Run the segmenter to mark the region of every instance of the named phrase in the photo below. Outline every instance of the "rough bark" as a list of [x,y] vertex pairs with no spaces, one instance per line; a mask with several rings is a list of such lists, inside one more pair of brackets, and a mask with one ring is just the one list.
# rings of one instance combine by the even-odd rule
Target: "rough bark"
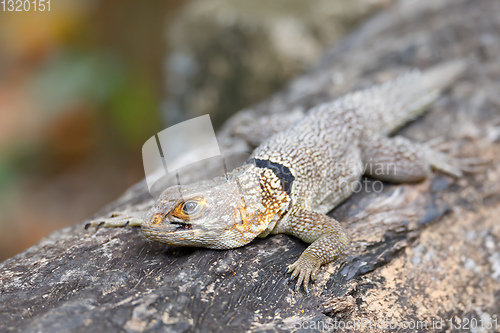
[[[408,327],[395,327],[401,331],[438,330],[441,318],[443,330],[458,330],[447,320],[465,320],[471,329],[475,322],[486,331],[500,313],[500,160],[499,130],[500,106],[500,2],[496,0],[401,1],[376,16],[327,52],[317,65],[268,101],[241,112],[228,121],[218,137],[223,148],[246,149],[245,142],[231,133],[235,125],[268,113],[286,112],[296,108],[306,108],[349,91],[383,81],[410,68],[425,68],[456,57],[468,59],[468,71],[430,109],[428,113],[401,131],[403,135],[422,142],[442,135],[464,156],[478,156],[489,161],[482,172],[455,180],[436,172],[429,181],[408,185],[384,184],[381,193],[362,190],[330,214],[347,226],[353,241],[346,256],[322,268],[309,294],[295,293],[284,272],[285,267],[298,257],[307,245],[292,237],[281,235],[256,240],[245,247],[224,251],[168,248],[145,239],[137,228],[85,231],[82,223],[56,232],[24,252],[0,264],[0,331],[214,331],[222,329],[234,331],[286,331],[301,328],[331,328],[357,320],[358,331],[384,331],[384,327],[368,326],[390,322]],[[124,206],[136,205],[149,198],[143,182],[132,188],[100,215]]]

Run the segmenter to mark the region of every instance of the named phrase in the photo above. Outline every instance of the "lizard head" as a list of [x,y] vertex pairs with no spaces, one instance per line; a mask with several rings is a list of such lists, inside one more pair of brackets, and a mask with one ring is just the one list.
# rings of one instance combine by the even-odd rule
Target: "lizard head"
[[167,244],[179,246],[194,246],[221,249],[238,247],[247,244],[263,230],[254,226],[255,219],[249,216],[240,188],[234,181],[230,181],[223,176],[209,181],[204,181],[189,185],[175,186],[166,189],[161,195],[154,207],[150,210],[142,224],[142,232],[149,239]]

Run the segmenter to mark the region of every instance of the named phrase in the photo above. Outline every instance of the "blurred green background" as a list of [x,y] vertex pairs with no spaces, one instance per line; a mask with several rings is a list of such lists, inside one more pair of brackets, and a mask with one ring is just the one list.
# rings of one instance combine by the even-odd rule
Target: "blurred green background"
[[7,258],[31,245],[53,230],[79,222],[115,198],[128,187],[142,178],[141,147],[145,140],[162,128],[158,110],[161,102],[163,75],[161,70],[166,52],[165,35],[166,23],[182,4],[184,0],[152,1],[95,1],[83,0],[53,1],[50,12],[9,13],[0,11],[0,260]]
[[52,0],[50,12],[0,12],[0,261],[30,246],[54,230],[80,222],[120,195],[125,189],[143,178],[141,147],[147,139],[165,127],[195,116],[209,113],[217,128],[230,115],[242,108],[265,98],[282,87],[287,81],[315,61],[325,48],[374,10],[390,5],[391,0],[254,0],[144,0]]

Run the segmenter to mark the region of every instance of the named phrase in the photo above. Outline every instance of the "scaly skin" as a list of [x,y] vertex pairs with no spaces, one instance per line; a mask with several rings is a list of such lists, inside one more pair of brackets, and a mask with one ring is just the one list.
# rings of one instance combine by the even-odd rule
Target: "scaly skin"
[[[143,234],[150,239],[175,246],[194,246],[218,249],[230,249],[246,245],[256,237],[264,237],[270,234],[286,233],[312,244],[305,250],[297,261],[287,268],[294,278],[298,277],[296,289],[303,285],[306,292],[310,281],[320,266],[335,260],[347,248],[349,237],[336,220],[324,215],[351,195],[354,187],[363,174],[394,182],[414,182],[427,178],[432,167],[457,177],[462,175],[457,161],[424,145],[415,143],[400,137],[391,138],[387,136],[421,113],[439,94],[451,82],[462,72],[464,64],[458,60],[440,66],[423,73],[413,72],[385,84],[347,95],[332,102],[316,106],[292,125],[269,138],[256,148],[248,162],[223,177],[184,186],[176,186],[166,189],[142,221],[133,219],[132,224],[141,226]],[[120,226],[126,223],[104,221],[104,226]]]

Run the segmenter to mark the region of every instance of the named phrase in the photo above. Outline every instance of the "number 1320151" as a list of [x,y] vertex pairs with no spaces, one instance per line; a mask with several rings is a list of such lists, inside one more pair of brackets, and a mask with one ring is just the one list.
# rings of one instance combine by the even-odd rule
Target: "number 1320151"
[[50,11],[51,9],[50,5],[51,0],[0,0],[0,9],[5,12],[18,12],[39,11]]

